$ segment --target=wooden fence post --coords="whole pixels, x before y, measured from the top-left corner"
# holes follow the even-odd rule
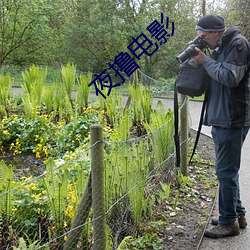
[[[180,119],[180,164],[181,174],[185,176],[187,176],[188,172],[188,97],[185,95],[180,94],[181,100]]]
[[[92,181],[92,194],[93,216],[93,229],[94,239],[93,250],[106,250],[106,227],[105,204],[105,194],[104,189],[105,191],[104,174],[104,158],[103,135],[103,131],[101,125],[96,124],[91,126],[90,130],[91,142],[91,167],[92,173],[91,171]]]

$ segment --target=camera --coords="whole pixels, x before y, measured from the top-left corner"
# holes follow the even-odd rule
[[[207,46],[207,44],[201,37],[197,36],[190,44],[181,54],[177,56],[177,59],[179,63],[182,63],[189,58],[199,54],[195,51],[195,47],[199,48],[201,50],[205,49]]]

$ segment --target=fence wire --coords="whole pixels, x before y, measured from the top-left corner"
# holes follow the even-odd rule
[[[78,229],[82,231],[80,237],[77,241],[77,249],[91,249],[92,242],[93,218],[89,204],[89,211],[85,208],[88,218],[75,228],[70,228],[84,191],[86,189],[90,171],[89,161],[70,161],[48,162],[43,174],[37,177],[23,178],[21,186],[11,189],[12,176],[6,183],[6,191],[0,194],[1,210],[6,212],[7,216],[2,213],[1,222],[1,249],[10,249],[14,246],[32,243],[36,249],[62,249],[69,233]],[[108,249],[116,249],[124,238],[132,234],[136,235],[136,228],[142,220],[150,217],[154,213],[153,206],[161,182],[165,183],[171,181],[171,175],[174,165],[174,150],[173,140],[165,140],[164,133],[169,130],[170,124],[167,123],[146,136],[127,141],[112,143],[105,141],[105,184],[107,229],[110,245]],[[90,155],[89,149],[81,151],[82,159]]]
[[[145,74],[141,71],[138,68],[139,76],[139,80],[146,86],[150,87],[150,88],[155,95],[162,95],[173,96],[174,86],[174,81],[173,79],[167,80],[168,79],[157,80]]]
[[[41,167],[43,174],[35,176],[15,178],[15,170],[1,161],[0,172],[0,186],[2,191],[0,195],[0,243],[1,249],[50,249],[54,250],[61,249],[92,249],[94,243],[93,238],[93,224],[101,218],[93,218],[93,212],[91,207],[92,199],[91,171],[90,152],[94,145],[88,148],[77,149],[73,157],[67,154],[63,159],[54,161],[50,159]],[[107,249],[116,249],[129,236],[135,236],[143,232],[138,232],[138,226],[144,221],[154,217],[154,205],[162,198],[162,183],[171,183],[175,169],[175,157],[173,135],[173,116],[166,123],[143,136],[123,141],[113,142],[104,138],[104,141],[96,143],[104,143],[105,183],[105,196],[106,238]],[[71,234],[70,244],[65,245]],[[14,188],[16,182],[21,184]]]

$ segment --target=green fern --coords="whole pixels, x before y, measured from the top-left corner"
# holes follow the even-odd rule
[[[161,162],[167,159],[167,158],[171,153],[173,150],[174,145],[173,138],[172,138],[174,126],[173,119],[173,112],[169,110],[167,112],[164,106],[161,102],[158,102],[156,109],[152,112],[151,117],[151,121],[149,125],[149,123],[145,123],[145,127],[148,132],[152,132],[151,137],[156,161],[160,163]]]
[[[8,105],[8,101],[9,103],[8,97],[10,96],[12,84],[12,80],[10,75],[9,73],[5,75],[0,75],[0,114],[7,115]]]
[[[11,191],[11,190],[14,186],[13,170],[11,165],[10,165],[7,167],[3,160],[1,161],[0,162],[0,212],[6,216],[7,221],[9,221],[11,214],[13,203],[14,196],[13,195]]]
[[[47,72],[47,68],[43,69],[37,66],[33,65],[29,68],[29,69],[22,72],[23,79],[24,81],[21,85],[21,86],[24,91],[24,95],[23,100],[25,104],[24,107],[25,112],[27,116],[33,117],[37,114],[36,113],[40,108],[42,101],[43,96],[43,92],[46,80]]]
[[[64,212],[66,208],[67,202],[67,196],[68,178],[66,174],[66,172],[62,173],[60,171],[56,170],[56,166],[53,160],[51,159],[50,158],[46,165],[46,171],[47,173],[44,179],[44,181],[48,195],[49,200],[49,204],[52,215],[59,227],[61,227],[63,223]]]
[[[74,64],[68,63],[67,62],[66,66],[62,66],[61,69],[62,84],[70,100],[72,100],[72,93],[75,85],[76,77],[76,66]]]
[[[76,100],[78,109],[79,111],[80,113],[83,108],[87,108],[88,106],[89,99],[90,89],[88,86],[88,85],[91,81],[92,77],[92,75],[89,71],[87,75],[80,75],[79,79],[78,80],[79,86],[78,84]]]
[[[55,88],[55,84],[54,84],[50,86],[46,86],[46,88],[44,90],[44,94],[43,99],[46,109],[46,113],[49,114],[53,111],[53,104]]]
[[[144,87],[140,84],[136,84],[138,85],[129,85],[129,92],[131,97],[132,103],[132,109],[134,117],[134,121],[137,125],[142,123],[143,122],[150,123],[151,114],[152,110],[152,101],[153,99],[151,94],[149,90],[145,89],[143,89]]]

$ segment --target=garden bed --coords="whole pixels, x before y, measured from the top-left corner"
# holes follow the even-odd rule
[[[180,249],[193,250],[198,249],[202,241],[203,233],[213,207],[217,191],[217,182],[215,174],[214,161],[214,148],[212,139],[205,135],[201,134],[196,154],[194,158],[194,162],[189,167],[188,178],[182,177],[178,178],[178,169],[173,169],[171,184],[171,190],[169,194],[165,191],[163,199],[156,197],[156,203],[154,209],[154,214],[150,221],[145,223],[137,232],[137,237],[128,236],[123,239],[124,245],[121,242],[119,250],[131,249],[158,250],[182,250]],[[157,189],[148,190],[151,196],[157,192]],[[195,138],[195,132],[191,130],[191,138]],[[189,147],[193,147],[193,142],[191,142]],[[164,182],[161,176],[158,177]],[[170,180],[165,180],[166,184]]]
[[[212,139],[206,136],[201,134],[197,150],[198,157],[195,157],[194,163],[189,166],[189,172],[188,174],[192,181],[192,184],[181,191],[179,195],[179,204],[176,211],[173,211],[171,206],[167,204],[158,208],[161,213],[167,215],[167,226],[159,230],[163,234],[164,243],[164,249],[175,250],[185,249],[190,250],[198,249],[203,237],[203,232],[206,227],[207,222],[212,209],[213,209],[215,199],[217,191],[217,180],[215,174],[214,162],[215,158],[214,151],[214,147]],[[191,136],[194,137],[194,132],[191,130]]]
[[[31,153],[24,153],[17,155],[13,155],[13,153],[6,153],[5,156],[0,156],[0,160],[4,160],[4,161],[7,165],[11,164],[13,166],[13,170],[16,181],[22,177],[37,176],[38,176],[44,173],[45,169],[45,166],[42,158],[39,159],[35,157],[35,154]]]
[[[182,180],[177,180],[176,168],[173,172],[171,183],[171,192],[168,199],[163,199],[163,202],[156,203],[154,207],[154,214],[150,221],[143,225],[137,231],[137,238],[133,238],[129,235],[124,235],[124,241],[129,240],[130,243],[126,243],[126,247],[130,246],[130,249],[138,249],[139,244],[143,249],[167,249],[171,250],[188,249],[198,249],[200,243],[203,236],[203,231],[205,227],[211,211],[212,210],[217,189],[217,183],[215,175],[215,170],[213,165],[214,159],[214,151],[212,139],[204,135],[201,135],[197,150],[197,154],[194,158],[194,163],[189,166],[188,179],[183,178]],[[16,178],[32,175],[37,176],[43,173],[45,169],[42,159],[37,159],[34,154],[29,154],[25,153],[17,156],[10,156],[6,155],[4,159],[7,164],[12,164],[14,173]],[[127,233],[134,231],[132,224],[131,229],[127,228]],[[193,138],[195,133],[191,130],[191,137]],[[150,196],[153,190],[148,190]],[[123,250],[122,245],[119,249]]]

